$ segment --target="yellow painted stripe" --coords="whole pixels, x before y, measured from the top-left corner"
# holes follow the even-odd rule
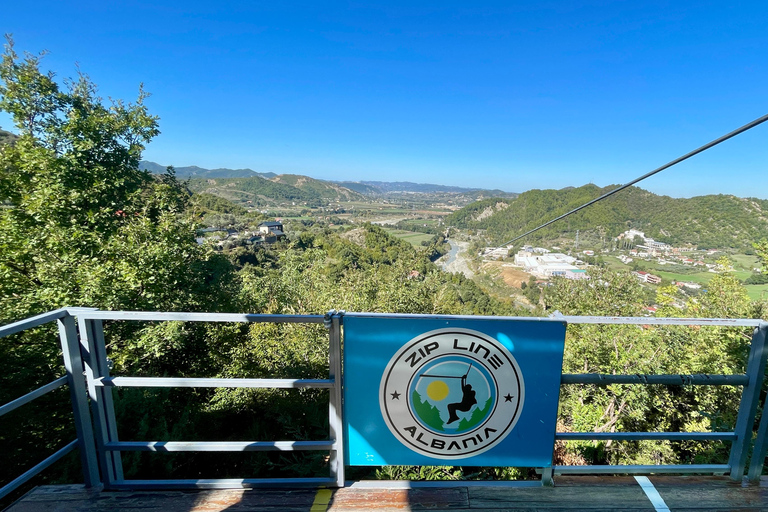
[[[310,510],[310,512],[326,512],[332,496],[332,491],[328,489],[319,489],[316,494],[314,501]]]

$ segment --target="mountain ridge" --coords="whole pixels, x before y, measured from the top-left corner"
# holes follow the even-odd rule
[[[768,200],[745,198],[722,194],[680,198],[658,195],[637,187],[631,187],[526,237],[525,243],[562,238],[573,238],[577,229],[583,239],[609,240],[629,228],[637,229],[658,241],[673,244],[690,244],[705,248],[719,248],[723,247],[746,248],[753,242],[768,237]],[[514,199],[492,198],[470,204],[447,217],[445,222],[460,228],[485,230],[495,243],[502,243],[539,226],[615,188],[616,184],[603,188],[590,184],[574,188],[540,190],[535,189],[524,192]]]
[[[251,169],[231,169],[225,168],[207,169],[196,166],[186,166],[184,167],[175,167],[176,177],[182,179],[209,179],[250,178],[256,176],[268,179],[296,176],[307,178],[314,181],[337,185],[363,195],[385,195],[389,193],[447,193],[464,194],[471,193],[482,194],[484,198],[490,196],[499,197],[514,197],[518,194],[494,189],[472,188],[402,181],[391,182],[379,181],[347,181],[323,180],[304,175],[290,173],[278,174],[271,172],[258,172]],[[167,167],[150,161],[142,160],[139,165],[140,169],[149,171],[154,174],[163,174]]]

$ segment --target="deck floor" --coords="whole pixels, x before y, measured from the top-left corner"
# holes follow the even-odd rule
[[[413,483],[409,489],[404,483],[358,482],[346,488],[334,490],[267,490],[259,489],[237,490],[159,491],[88,491],[79,485],[47,486],[38,487],[8,508],[7,512],[267,512],[433,511],[469,512],[498,511],[568,511],[580,510],[601,511],[768,511],[768,480],[762,480],[759,485],[743,486],[724,477],[652,476],[643,481],[644,487],[634,477],[562,477],[556,477],[556,487],[524,486],[456,482],[435,484]]]

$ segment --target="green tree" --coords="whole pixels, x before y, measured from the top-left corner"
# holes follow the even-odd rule
[[[768,273],[768,239],[764,239],[759,242],[753,244],[755,252],[760,259],[762,263],[764,272]]]
[[[0,199],[5,205],[0,211],[0,321],[6,323],[63,306],[83,306],[113,309],[178,310],[232,310],[236,275],[227,259],[195,244],[193,223],[183,215],[189,195],[170,172],[157,178],[137,168],[142,149],[158,133],[157,118],[149,114],[144,103],[147,95],[140,88],[137,103],[104,102],[96,95],[96,88],[84,74],[61,87],[52,74],[40,71],[41,56],[17,54],[10,39],[0,63],[0,110],[9,113],[20,136],[13,144],[0,146]],[[116,324],[107,326],[107,335],[117,367],[151,375],[172,371],[181,374],[206,371],[209,354],[205,344],[215,342],[215,336],[204,337],[206,327],[180,328],[174,324],[155,325]],[[63,373],[53,326],[0,340],[0,403],[7,402]],[[3,437],[0,452],[23,454],[13,460],[25,468],[48,455],[61,439],[73,437],[67,420],[56,426],[58,435],[52,435],[47,416],[66,418],[66,399],[43,411],[28,408],[1,419],[24,427],[21,431],[4,422],[0,427],[3,432],[19,432],[19,438]],[[20,474],[14,466],[4,465],[0,479]],[[188,399],[178,402],[180,411],[197,406]]]

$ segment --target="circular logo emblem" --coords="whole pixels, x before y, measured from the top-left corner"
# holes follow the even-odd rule
[[[495,446],[507,436],[519,418],[524,402],[524,382],[519,366],[507,348],[488,335],[468,329],[448,328],[428,332],[418,336],[404,345],[390,360],[381,379],[379,398],[382,415],[388,427],[398,440],[412,450],[430,457],[444,459],[458,459],[477,455]]]

